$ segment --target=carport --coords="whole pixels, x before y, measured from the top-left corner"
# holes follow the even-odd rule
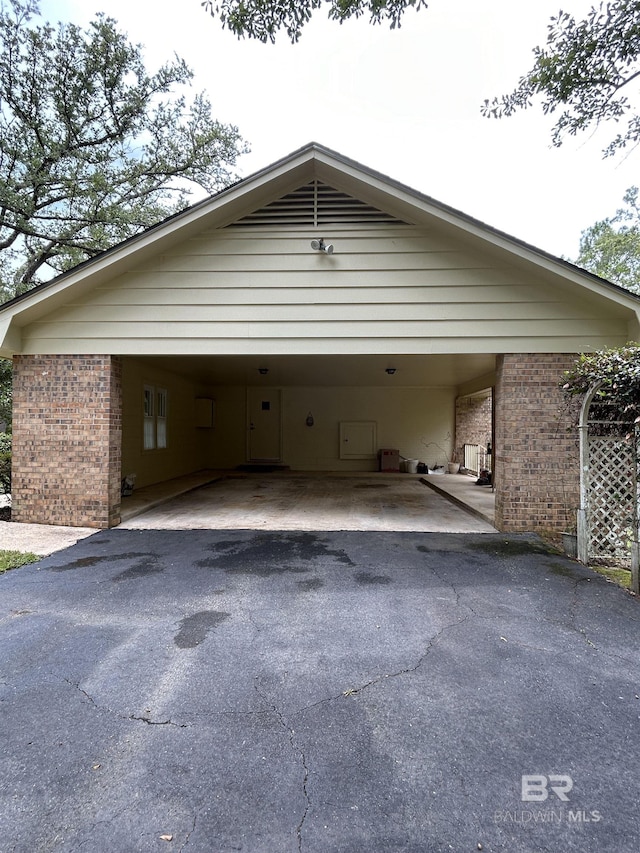
[[[481,434],[483,446],[492,439],[491,411],[483,414],[481,427],[455,412],[461,395],[488,388],[495,380],[495,354],[406,354],[385,355],[373,352],[366,354],[168,356],[122,357],[122,472],[135,474],[138,488],[201,469],[232,470],[249,463],[284,465],[288,470],[311,472],[377,472],[380,449],[394,449],[402,458],[420,460],[432,468],[443,467],[454,457],[462,463],[464,442]],[[146,448],[140,439],[149,428],[153,445],[159,417],[141,405],[141,388],[153,395],[160,392],[169,401],[160,443]]]
[[[135,473],[137,490],[206,470],[233,470],[242,465],[268,463],[301,472],[376,473],[379,450],[396,450],[403,456],[440,466],[468,445],[492,446],[498,530],[560,530],[572,522],[578,493],[578,454],[560,414],[559,378],[579,352],[639,338],[638,301],[634,296],[321,146],[312,143],[275,164],[0,308],[0,355],[14,359],[13,510],[16,521],[109,528],[121,522],[121,478]],[[492,392],[493,423],[473,421],[480,409],[463,403]]]

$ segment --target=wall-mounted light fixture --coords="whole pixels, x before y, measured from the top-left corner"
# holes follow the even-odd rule
[[[269,369],[265,367],[261,367],[263,368],[258,368],[258,371],[260,375],[266,375],[269,373]]]
[[[311,412],[309,412],[306,418],[305,424],[309,427],[313,427],[314,425],[314,418]]]
[[[334,248],[332,244],[325,244],[324,239],[320,238],[319,240],[312,240],[310,245],[313,250],[317,251],[321,251],[326,253],[330,255],[334,252]]]
[[[389,375],[393,375],[395,374],[397,369],[393,367],[389,367],[385,369],[385,372]]]

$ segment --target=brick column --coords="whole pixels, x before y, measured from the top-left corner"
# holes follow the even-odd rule
[[[120,518],[121,439],[121,361],[119,357],[107,356],[28,355],[14,357],[13,366],[12,517],[14,521],[105,528],[118,524]]]
[[[576,356],[571,354],[508,354],[497,357],[497,373],[495,395],[495,432],[494,469],[496,488],[496,527],[504,532],[529,531],[551,534],[576,527],[576,511],[579,501],[579,468],[578,435],[559,386],[563,371],[573,366]]]

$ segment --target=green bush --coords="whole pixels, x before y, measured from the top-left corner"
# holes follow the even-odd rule
[[[11,494],[11,435],[6,433],[0,433],[0,494]]]

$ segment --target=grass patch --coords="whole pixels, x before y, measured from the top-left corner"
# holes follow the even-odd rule
[[[619,585],[623,588],[629,590],[631,585],[631,572],[625,569],[615,568],[597,565],[590,565],[589,568],[605,577],[609,580]]]
[[[12,550],[0,550],[0,573],[31,563],[37,562],[42,558],[35,554],[28,552],[23,552]]]

